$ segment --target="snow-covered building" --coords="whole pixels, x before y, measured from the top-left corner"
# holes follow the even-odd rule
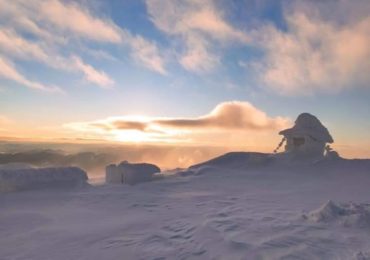
[[[138,183],[142,182],[151,181],[154,174],[161,172],[160,168],[155,165],[146,163],[142,163],[132,164],[126,161],[122,161],[119,165],[111,164],[106,167],[106,183],[124,183],[132,185]]]
[[[324,156],[325,149],[329,150],[327,144],[333,143],[333,139],[328,130],[316,117],[308,113],[301,113],[295,121],[295,125],[291,128],[280,131],[279,134],[284,136],[281,145],[284,141],[286,142],[285,149],[285,153],[293,154],[294,155],[312,158],[313,157],[320,157]]]
[[[37,168],[30,168],[28,165],[27,168],[21,168],[21,165],[17,165],[20,167],[0,167],[0,192],[6,192],[22,190],[28,190],[46,188],[60,188],[79,187],[87,185],[88,178],[86,172],[77,167],[59,167]]]

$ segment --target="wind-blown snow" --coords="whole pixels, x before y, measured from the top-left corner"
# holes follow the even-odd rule
[[[331,223],[339,224],[344,226],[351,227],[370,228],[370,203],[357,204],[352,202],[350,203],[343,203],[339,204],[329,200],[328,202],[324,204],[318,209],[313,211],[306,215],[303,215],[303,218],[314,222]]]
[[[81,185],[86,184],[87,176],[85,172],[79,168],[75,167],[59,167],[57,168],[26,168],[0,169],[0,192],[4,192],[21,190],[57,187],[65,186],[65,187]]]
[[[185,174],[181,176],[175,174],[164,178],[160,181],[143,183],[133,186],[108,184],[76,190],[53,191],[43,190],[0,194],[0,245],[1,259],[198,259],[365,259],[370,251],[370,231],[357,223],[342,226],[342,220],[365,209],[370,200],[370,161],[322,161],[309,166],[304,164],[291,166],[279,165],[271,161],[266,165],[252,155],[239,153],[239,159],[235,159],[236,154],[224,156],[205,164],[191,168],[188,172],[202,172],[197,175]],[[323,213],[329,211],[325,222],[301,218],[302,214],[308,215],[314,212]],[[339,214],[330,205],[324,204],[330,200],[346,211],[352,207],[347,202],[353,202],[353,213]],[[244,156],[247,160],[238,160]],[[323,208],[315,212],[323,204]]]
[[[355,255],[353,259],[356,260],[370,260],[370,251],[368,252],[359,252],[356,254]]]

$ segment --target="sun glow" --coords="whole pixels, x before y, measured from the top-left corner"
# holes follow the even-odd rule
[[[135,130],[116,130],[112,132],[113,138],[115,141],[124,142],[144,143],[145,142],[153,142],[152,138],[146,133],[141,131]]]

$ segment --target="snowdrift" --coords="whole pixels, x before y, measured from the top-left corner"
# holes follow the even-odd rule
[[[0,170],[13,170],[26,169],[30,169],[35,168],[32,165],[24,163],[7,163],[5,164],[0,164]]]
[[[370,260],[370,251],[368,252],[360,252],[356,254],[355,255],[353,259],[354,260]]]
[[[284,153],[272,154],[253,152],[230,152],[210,160],[191,166],[186,170],[178,172],[179,176],[199,175],[213,168],[232,170],[244,170],[265,169],[268,171],[281,171],[300,172],[309,174],[313,172],[319,173],[332,172],[349,174],[355,171],[370,174],[370,159],[351,159],[326,157],[316,160],[305,160],[299,159],[295,160],[288,154]]]
[[[0,192],[4,192],[22,190],[45,188],[54,187],[72,187],[87,184],[87,176],[86,172],[76,167],[59,167],[55,168],[35,168],[13,169],[0,169]]]
[[[328,202],[322,205],[319,209],[312,211],[306,215],[303,215],[303,218],[313,222],[320,223],[338,224],[342,226],[351,227],[370,228],[370,204],[343,203],[343,204],[336,203],[332,201],[328,201]]]
[[[236,169],[241,169],[247,167],[251,167],[266,166],[271,164],[274,160],[271,154],[262,153],[254,152],[230,152],[205,162],[191,166],[188,169],[193,170],[205,167],[205,166],[212,167],[218,167]]]

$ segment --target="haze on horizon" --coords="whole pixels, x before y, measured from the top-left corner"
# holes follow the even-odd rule
[[[108,1],[38,0],[0,0],[0,139],[5,142],[26,143],[38,143],[36,147],[49,147],[49,143],[60,143],[163,147],[186,147],[184,151],[175,153],[180,159],[181,153],[189,153],[185,165],[222,151],[241,150],[272,152],[280,140],[279,131],[292,125],[296,117],[303,112],[308,112],[318,117],[331,133],[335,142],[333,146],[343,157],[370,158],[370,2],[366,0],[331,0],[327,1],[259,0],[230,1],[222,0],[112,0]],[[203,155],[192,155],[188,147],[202,148]]]

